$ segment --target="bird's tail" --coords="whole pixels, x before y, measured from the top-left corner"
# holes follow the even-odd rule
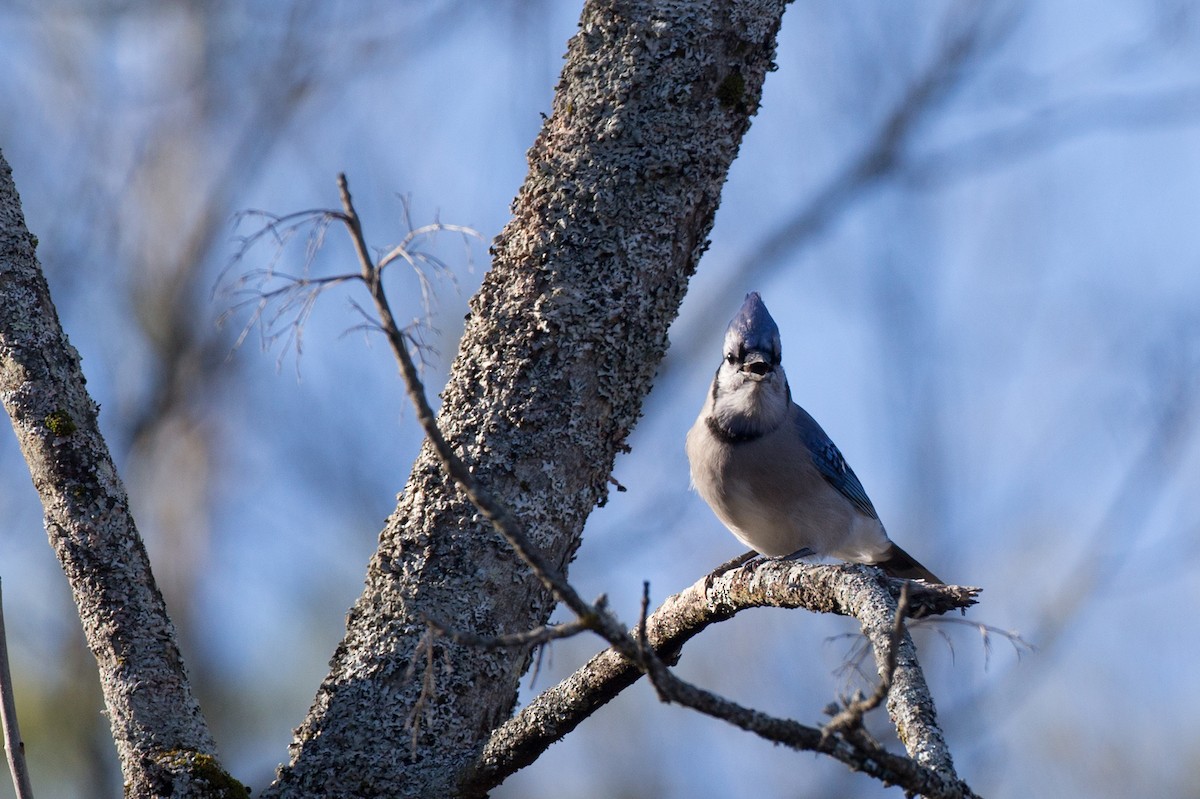
[[[938,578],[900,547],[892,543],[885,552],[882,559],[873,564],[880,567],[891,576],[906,579],[920,579],[930,583],[943,584],[943,581]]]

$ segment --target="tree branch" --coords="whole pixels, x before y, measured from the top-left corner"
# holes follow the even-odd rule
[[[933,706],[902,621],[909,607],[910,583],[889,583],[872,570],[840,570],[841,579],[823,586],[824,593],[793,596],[774,587],[735,591],[727,617],[740,608],[765,604],[806,607],[856,616],[875,653],[880,675],[880,685],[870,699],[850,703],[823,731],[751,710],[681,680],[660,660],[661,640],[651,645],[648,630],[649,585],[645,585],[640,623],[628,634],[607,611],[603,595],[594,605],[584,602],[562,574],[547,565],[541,552],[529,542],[512,512],[481,485],[446,441],[433,414],[409,349],[413,344],[398,326],[381,282],[382,264],[370,260],[368,243],[343,174],[338,179],[343,211],[323,214],[346,224],[361,266],[360,280],[369,288],[379,319],[372,324],[386,335],[430,446],[446,471],[523,562],[553,594],[576,614],[576,621],[491,637],[460,631],[426,613],[426,628],[409,668],[410,674],[420,657],[425,663],[419,696],[410,713],[411,748],[416,754],[422,723],[438,696],[434,643],[438,636],[458,644],[485,650],[522,649],[589,630],[599,633],[629,669],[618,691],[642,673],[648,674],[662,701],[675,702],[722,719],[775,742],[801,749],[824,752],[869,775],[933,795],[962,796],[966,787],[959,784],[933,712]],[[888,754],[861,729],[862,715],[880,704],[900,673],[908,691],[902,701],[889,704],[889,710],[915,761]],[[974,589],[916,584],[918,615],[943,610],[947,601],[962,606],[974,602]],[[703,597],[729,583],[731,571],[754,553],[747,553],[721,566],[698,584]],[[511,772],[497,767],[488,778],[470,777],[461,787],[469,794],[484,792],[495,786],[485,779],[502,778]],[[385,258],[406,257],[402,247],[395,248]],[[796,577],[789,569],[775,576],[784,580]],[[687,638],[711,621],[690,627]],[[545,746],[525,749],[534,758]],[[873,572],[874,582],[863,583],[864,573]],[[672,660],[679,656],[677,647],[668,652]],[[903,652],[908,668],[899,669]],[[899,590],[899,606],[890,590]]]
[[[63,332],[35,254],[36,241],[27,231],[9,166],[0,155],[0,392],[44,509],[47,532],[72,589],[88,645],[97,661],[106,706],[129,797],[156,796],[164,783],[180,786],[174,797],[205,795],[208,778],[230,780],[215,760],[215,745],[190,687],[174,631],[129,510],[126,493],[97,425],[98,408],[86,391],[78,355]]]
[[[816,565],[800,562],[757,561],[742,567],[708,575],[666,601],[646,620],[645,639],[663,662],[676,662],[685,643],[707,627],[753,607],[783,607],[867,618],[862,624],[873,644],[879,637],[869,605],[894,606],[901,584],[881,577],[876,569],[855,565]],[[480,754],[467,783],[467,795],[482,795],[514,772],[533,762],[542,752],[642,676],[639,666],[611,648],[596,655],[575,673],[540,695],[494,732]],[[924,685],[914,659],[898,656],[896,672],[903,670],[905,688],[892,716],[902,718],[914,751],[930,764],[950,762],[929,744],[938,738],[925,729],[930,717],[909,706],[920,698],[914,684]],[[839,756],[849,750],[820,749],[821,731],[784,721],[766,723],[767,717],[726,706],[719,716],[774,741]],[[979,589],[912,583],[909,604],[913,615],[935,615],[974,604]],[[688,691],[670,697],[706,712],[719,706],[715,699]],[[892,614],[884,624],[883,637],[890,636]],[[858,763],[866,762],[860,752]]]

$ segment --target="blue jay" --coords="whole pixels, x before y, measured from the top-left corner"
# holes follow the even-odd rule
[[[866,492],[840,452],[816,421],[794,401],[782,366],[780,331],[757,292],[750,294],[726,330],[723,359],[699,416],[687,435],[686,446],[693,485],[723,523],[743,543],[766,557],[826,555],[848,561],[877,565],[893,576],[941,583],[939,579],[889,539]]]

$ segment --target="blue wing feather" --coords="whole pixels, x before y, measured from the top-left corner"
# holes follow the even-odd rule
[[[836,446],[815,420],[802,408],[796,406],[798,411],[796,423],[799,434],[809,450],[814,464],[823,477],[858,509],[869,517],[878,519],[878,515],[859,480]]]

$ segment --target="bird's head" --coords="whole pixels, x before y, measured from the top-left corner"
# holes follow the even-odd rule
[[[787,380],[781,364],[781,341],[778,327],[756,291],[748,294],[741,308],[729,324],[724,339],[723,358],[712,387],[712,416],[717,424],[736,436],[760,435],[773,429],[782,421],[791,402]]]

